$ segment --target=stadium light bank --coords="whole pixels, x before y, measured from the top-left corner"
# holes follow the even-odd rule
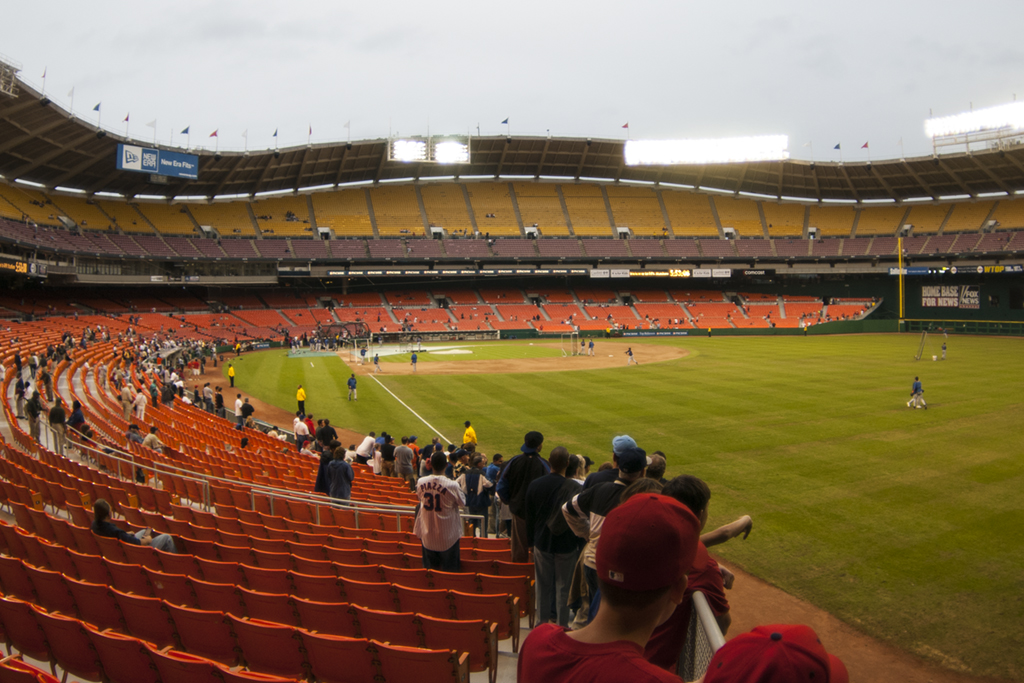
[[[925,132],[932,140],[934,153],[938,154],[938,148],[963,145],[969,153],[971,143],[983,143],[986,147],[998,149],[1021,144],[1024,133],[1024,102],[1012,102],[1012,103],[971,111],[949,116],[929,118],[925,122]]]
[[[708,139],[656,140],[628,140],[624,152],[626,165],[632,166],[655,165],[681,165],[773,161],[788,160],[788,136],[784,135]]]

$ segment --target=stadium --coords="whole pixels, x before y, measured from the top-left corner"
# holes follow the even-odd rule
[[[599,463],[611,459],[611,438],[624,433],[668,458],[667,476],[695,473],[712,486],[710,529],[749,513],[755,532],[713,553],[739,575],[731,637],[760,623],[741,611],[743,599],[758,605],[757,617],[816,618],[856,680],[1023,680],[1024,663],[1016,634],[1021,618],[1021,391],[1013,379],[1024,329],[1024,151],[1017,129],[938,134],[932,156],[845,163],[778,159],[696,163],[632,162],[630,140],[548,136],[414,136],[223,152],[147,144],[76,117],[19,77],[16,63],[0,63],[0,263],[4,382],[0,581],[0,619],[8,652],[55,674],[87,681],[514,680],[518,648],[538,620],[532,565],[513,562],[508,538],[463,536],[459,575],[422,569],[419,539],[412,533],[416,496],[398,481],[358,466],[350,507],[311,492],[318,463],[297,452],[291,427],[298,384],[318,417],[329,417],[346,445],[375,430],[457,444],[464,420],[473,420],[483,453],[517,453],[528,430]],[[80,404],[89,430],[70,432],[68,445],[47,422],[32,428],[17,394],[23,364],[42,401]],[[183,551],[174,555],[91,534],[92,504],[109,500],[119,526],[172,534]],[[183,376],[182,394],[133,414],[122,402],[122,382],[146,404],[159,368],[202,357],[203,367]],[[698,675],[723,636],[712,619],[694,607],[690,676]],[[234,432],[234,387],[256,406],[256,424]],[[200,386],[223,385],[227,414],[201,409]],[[125,439],[130,423],[158,430],[160,451]],[[907,410],[907,391],[919,375],[931,409]],[[359,402],[345,401],[349,376],[359,379]],[[292,439],[284,452],[271,427]]]

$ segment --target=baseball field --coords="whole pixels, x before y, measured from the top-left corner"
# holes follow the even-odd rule
[[[546,436],[545,451],[559,444],[599,461],[609,459],[612,436],[630,433],[645,450],[666,452],[670,475],[690,472],[706,480],[713,490],[709,527],[748,513],[755,519],[755,535],[717,549],[722,557],[833,614],[868,634],[953,669],[1012,679],[1024,679],[1024,652],[1019,635],[1024,613],[1024,396],[1018,373],[1024,340],[950,336],[948,360],[932,361],[943,340],[933,334],[921,361],[915,361],[918,335],[857,335],[851,336],[692,338],[596,341],[595,356],[564,357],[560,342],[493,342],[425,347],[413,375],[408,354],[383,357],[381,374],[337,356],[289,358],[284,349],[254,353],[235,361],[237,386],[269,403],[294,411],[296,385],[305,385],[308,411],[354,430],[418,436],[422,445],[437,431],[448,441],[461,438],[463,420],[473,421],[483,453],[517,454],[524,432],[537,429]],[[929,410],[910,410],[906,404],[915,375],[922,379]],[[346,401],[346,379],[356,372],[359,401]],[[627,367],[625,349],[631,345],[640,365]]]

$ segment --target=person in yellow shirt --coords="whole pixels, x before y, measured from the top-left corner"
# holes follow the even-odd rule
[[[305,413],[305,406],[306,394],[301,384],[298,387],[296,396],[298,407],[298,411],[304,415]]]
[[[227,372],[230,382],[230,387],[234,387],[235,376],[235,372],[232,364],[229,364]]]
[[[477,436],[474,429],[471,425],[471,422],[467,420],[464,424],[466,429],[465,430],[463,440],[463,445],[472,444],[475,446],[477,443]]]

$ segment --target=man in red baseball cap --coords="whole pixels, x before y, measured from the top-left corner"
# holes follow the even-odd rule
[[[719,649],[710,663],[702,683],[849,683],[849,675],[841,660],[827,652],[812,629],[804,625],[766,625],[757,627],[750,632],[737,636]]]
[[[598,580],[602,595],[601,609],[587,627],[570,632],[555,624],[543,624],[534,629],[524,642],[518,660],[517,680],[521,683],[594,683],[630,681],[677,683],[682,679],[643,659],[644,646],[656,627],[668,618],[683,599],[687,584],[687,576],[695,559],[701,524],[689,509],[674,499],[655,494],[639,494],[612,510],[605,519],[596,554]]]

